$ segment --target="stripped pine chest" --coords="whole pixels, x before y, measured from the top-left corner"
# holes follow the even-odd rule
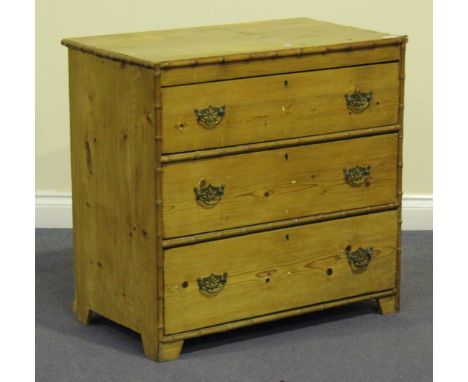
[[[229,25],[66,39],[61,42],[69,48],[69,72],[74,242],[75,293],[74,310],[79,322],[89,323],[92,311],[140,333],[147,357],[160,361],[177,359],[185,339],[374,298],[383,314],[399,310],[401,237],[402,157],[405,37],[386,34],[302,18]]]

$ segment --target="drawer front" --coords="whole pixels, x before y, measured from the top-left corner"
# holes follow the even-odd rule
[[[388,63],[362,66],[242,79],[163,88],[163,152],[169,153],[219,147],[351,130],[397,123],[399,89],[398,70],[398,63]]]
[[[396,275],[397,211],[380,213],[307,225],[170,249],[165,252],[165,295],[164,299],[165,329],[167,334],[181,332],[217,324],[342,298],[394,288]]]
[[[293,218],[317,214],[396,202],[397,158],[397,133],[379,136],[339,141],[230,156],[169,164],[163,168],[163,214],[164,236],[168,238]]]

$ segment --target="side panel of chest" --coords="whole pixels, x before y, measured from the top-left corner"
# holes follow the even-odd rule
[[[74,250],[75,280],[75,309],[83,311],[91,310],[117,322],[140,332],[156,331],[156,305],[147,297],[156,293],[156,274],[155,156],[155,88],[153,71],[101,58],[74,50],[69,50],[71,148]]]

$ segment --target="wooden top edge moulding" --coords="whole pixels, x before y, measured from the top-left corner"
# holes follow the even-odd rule
[[[154,31],[62,39],[62,44],[70,48],[112,59],[152,68],[170,69],[169,68],[251,60],[325,53],[337,51],[363,49],[400,44],[406,41],[406,36],[393,35],[362,29],[319,21],[307,18],[286,19],[226,25]]]

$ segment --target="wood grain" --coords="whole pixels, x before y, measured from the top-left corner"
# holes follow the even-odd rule
[[[375,205],[392,203],[396,201],[397,151],[397,134],[384,135],[267,151],[164,165],[163,172],[163,217],[165,238],[181,236],[272,221]],[[194,187],[198,186],[200,179],[205,179],[209,183],[215,185],[225,184],[224,197],[214,208],[206,209],[199,206],[195,198]],[[360,187],[351,187],[344,180],[343,169],[357,166],[371,165],[371,174],[368,184]]]
[[[165,335],[162,339],[163,343],[169,343],[201,336],[213,334],[245,327],[264,323],[314,312],[367,300],[376,299],[395,295],[395,289],[391,289],[385,291],[369,293],[351,297],[328,301],[316,304],[309,305],[304,307],[296,308],[248,318],[226,323],[211,326],[178,333]]]
[[[396,210],[382,213],[344,219],[273,231],[172,249],[165,251],[165,333],[169,334],[289,309],[296,307],[367,293],[391,289],[395,286],[396,243],[398,226]],[[373,247],[376,254],[366,269],[358,273],[353,270],[346,257],[345,250],[348,245],[353,249]],[[217,295],[207,296],[199,291],[196,278],[227,272],[227,284]]]
[[[398,313],[400,309],[401,281],[401,265],[402,243],[401,236],[402,214],[402,210],[401,203],[403,195],[403,138],[404,132],[403,128],[404,118],[405,83],[405,73],[406,39],[400,46],[399,76],[400,84],[399,90],[400,94],[399,96],[400,100],[399,115],[398,117],[402,127],[399,133],[398,165],[399,169],[397,183],[397,196],[400,203],[399,214],[399,220],[400,228],[398,236],[397,267],[396,277],[397,293],[395,297],[395,309]]]
[[[356,138],[395,132],[400,130],[400,125],[390,125],[388,126],[377,127],[366,129],[361,129],[341,132],[317,135],[295,138],[291,138],[272,141],[263,142],[217,148],[170,154],[165,154],[161,156],[161,163],[172,163],[182,161],[186,161],[240,154],[244,153],[274,149],[326,142],[338,140]]]
[[[184,341],[173,341],[175,342],[161,343],[159,345],[159,354],[158,361],[162,362],[167,361],[173,360],[178,358],[180,354]]]
[[[328,308],[366,299],[377,299],[382,314],[398,311],[400,291],[403,96],[406,36],[396,36],[302,18],[230,25],[65,39],[69,52],[71,144],[73,201],[75,293],[73,309],[78,320],[88,325],[93,311],[140,333],[145,354],[150,359],[162,361],[178,358],[185,339]],[[223,199],[214,208],[202,208],[195,198],[194,189],[202,179],[215,185],[225,184]],[[194,110],[210,106],[226,105],[226,115],[218,127],[207,131],[196,123]],[[197,278],[227,272],[227,285],[213,297],[200,293]],[[356,90],[374,93],[370,107],[358,115],[348,111],[344,96]],[[346,257],[346,248],[373,248],[374,254],[368,267],[358,272]],[[344,181],[343,169],[371,165],[370,178],[362,186],[352,187]]]
[[[216,231],[168,239],[163,240],[163,248],[170,248],[213,240],[220,240],[225,238],[244,235],[283,228],[296,226],[324,221],[350,217],[396,209],[400,205],[397,203],[390,203],[373,206],[369,206],[347,210],[342,210],[334,212],[289,219],[246,226],[227,229],[220,231]]]
[[[70,38],[63,40],[63,44],[75,49],[99,51],[111,58],[116,56],[122,59],[129,58],[136,62],[148,65],[168,62],[181,63],[195,59],[212,57],[216,60],[206,60],[207,63],[222,62],[215,57],[240,55],[245,57],[254,56],[266,52],[280,51],[286,53],[297,53],[299,48],[330,46],[344,43],[350,46],[369,41],[375,41],[398,40],[402,37],[377,32],[304,18],[287,19],[190,28],[97,36]]]
[[[78,318],[84,320],[89,309],[123,325],[156,338],[157,323],[155,298],[156,292],[156,239],[155,184],[154,106],[155,102],[154,73],[146,69],[122,64],[76,51],[69,50],[71,147],[73,200],[75,291],[75,310]]]
[[[161,82],[162,86],[170,86],[241,78],[315,70],[321,69],[334,68],[394,61],[399,61],[399,44],[379,47],[369,47],[364,49],[323,52],[319,54],[305,54],[273,58],[255,59],[237,62],[226,62],[213,64],[184,66],[174,68],[170,67],[162,72]]]
[[[398,116],[398,64],[393,63],[280,75],[166,88],[162,89],[163,105],[163,153],[169,153],[235,145],[311,135],[321,134],[394,124]],[[219,125],[211,129],[207,129],[199,125],[194,111],[210,106],[225,106],[225,116]],[[344,95],[353,93],[356,89],[373,93],[372,105],[362,113],[356,114],[348,110]]]
[[[381,314],[385,315],[390,314],[397,312],[397,295],[393,295],[393,296],[384,297],[377,299],[377,302],[379,306],[379,310]]]

